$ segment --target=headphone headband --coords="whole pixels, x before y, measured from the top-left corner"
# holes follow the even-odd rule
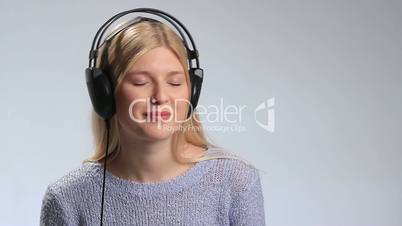
[[[196,63],[196,68],[199,68],[199,60],[198,56],[199,56],[195,43],[190,33],[184,25],[177,19],[171,15],[163,11],[157,9],[149,8],[136,8],[138,9],[133,9],[121,12],[113,16],[102,25],[98,30],[93,40],[89,55],[89,68],[96,66],[96,62],[99,48],[101,46],[100,42],[105,32],[115,21],[124,16],[133,13],[146,13],[158,16],[164,19],[174,26],[179,33],[183,41],[183,43],[187,51],[188,55],[189,67],[192,68],[192,59],[195,59]],[[183,30],[189,39],[192,46],[192,50],[190,49],[185,37],[181,29]],[[147,18],[145,17],[139,17],[141,21],[141,18]],[[91,64],[93,61],[93,66]]]
[[[100,45],[99,48],[107,42],[115,37],[116,35],[132,26],[133,25],[143,21],[149,21],[156,22],[160,23],[160,21],[153,19],[145,17],[138,16],[131,20],[129,20],[117,26],[114,31],[110,33]]]

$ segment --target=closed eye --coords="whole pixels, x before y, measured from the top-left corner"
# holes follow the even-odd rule
[[[143,86],[147,84],[147,82],[143,83],[134,83],[134,86]]]

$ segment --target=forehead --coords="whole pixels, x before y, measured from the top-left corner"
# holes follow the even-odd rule
[[[165,47],[157,47],[150,50],[137,59],[135,63],[131,65],[129,69],[128,68],[128,73],[133,74],[139,71],[153,71],[156,73],[160,72],[177,71],[184,71],[183,67],[175,53],[171,50]]]

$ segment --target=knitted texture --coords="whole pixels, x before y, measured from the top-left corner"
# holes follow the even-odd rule
[[[241,160],[232,158],[208,159],[197,163],[184,173],[172,179],[155,183],[141,183],[120,178],[106,170],[106,180],[103,222],[105,226],[114,225],[124,226],[129,225],[142,225],[146,226],[165,225],[189,225],[193,226],[204,225],[210,226],[219,225],[232,225],[261,226],[265,225],[264,201],[259,171],[250,165]],[[84,225],[100,225],[101,194],[103,173],[103,166],[98,163],[87,162],[48,185],[42,203],[40,218],[40,225],[44,226],[53,225],[61,226]],[[213,155],[217,153],[230,157],[235,157],[235,155],[221,149],[208,148],[208,153]]]

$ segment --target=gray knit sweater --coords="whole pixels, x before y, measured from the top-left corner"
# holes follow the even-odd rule
[[[202,161],[197,163],[187,171],[171,180],[155,183],[140,183],[119,178],[107,171],[106,180],[103,222],[105,226],[114,225],[124,226],[129,225],[189,225],[193,226],[204,225],[210,226],[221,225],[236,225],[259,226],[265,225],[264,201],[259,173],[255,168],[238,159],[229,158],[221,158]],[[88,162],[83,164],[78,168],[74,169],[48,186],[42,202],[40,218],[40,225],[55,225],[59,226],[68,225],[100,225],[101,193],[103,173],[103,168],[101,164]],[[208,148],[208,154],[224,153],[228,156],[236,156],[220,149]]]

